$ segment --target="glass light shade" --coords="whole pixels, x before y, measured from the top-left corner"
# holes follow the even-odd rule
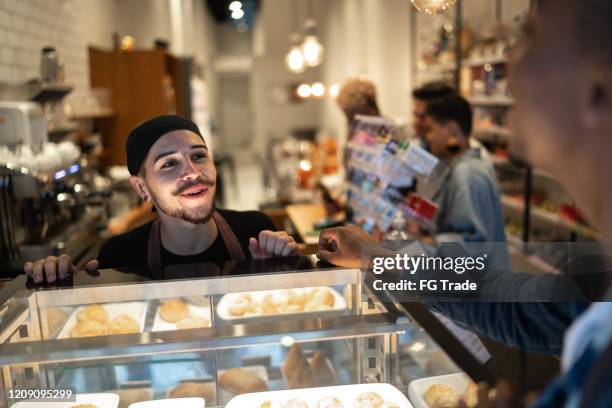
[[[455,5],[456,0],[410,0],[416,9],[422,12],[429,14],[440,14],[444,12],[451,7]]]
[[[301,51],[300,47],[294,45],[287,54],[285,58],[285,62],[287,67],[290,71],[295,73],[299,73],[303,72],[306,68],[304,58]]]
[[[301,48],[304,59],[307,66],[312,67],[318,66],[323,61],[324,49],[323,45],[319,41],[318,37],[315,35],[307,35],[304,39]]]

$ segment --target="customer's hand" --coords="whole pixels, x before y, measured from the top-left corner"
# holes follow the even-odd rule
[[[70,274],[76,271],[77,269],[68,255],[61,255],[58,257],[52,256],[32,262],[26,262],[24,265],[24,273],[36,283],[41,283],[45,281],[48,283],[52,283],[57,280],[61,280]],[[94,271],[99,267],[99,263],[96,259],[88,261],[84,266],[84,269],[88,271]]]
[[[254,259],[261,259],[277,257],[282,257],[299,256],[298,244],[295,242],[294,238],[285,231],[279,231],[275,232],[268,230],[260,231],[258,238],[251,237],[249,241],[249,249],[251,254]]]
[[[362,247],[366,245],[378,244],[370,235],[355,225],[348,225],[343,227],[331,228],[323,230],[319,237],[319,242],[316,256],[320,259],[338,266],[354,268],[366,267],[369,265],[362,265]]]

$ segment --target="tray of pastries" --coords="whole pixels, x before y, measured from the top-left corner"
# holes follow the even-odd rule
[[[283,315],[311,315],[318,316],[324,313],[340,311],[347,308],[347,300],[336,290],[329,287],[312,287],[283,290],[273,290],[225,294],[220,300],[217,307],[217,314],[223,320],[235,322],[243,322],[255,318]]]
[[[32,402],[24,401],[18,402],[12,405],[11,408],[42,408],[46,407],[61,408],[117,408],[119,403],[119,396],[111,393],[89,393],[85,394],[76,394],[76,401],[72,402]]]
[[[389,384],[362,384],[313,388],[244,394],[234,398],[227,404],[225,408],[414,408],[407,398],[396,388]]]
[[[475,407],[478,401],[477,392],[477,386],[465,373],[454,373],[456,374],[441,375],[414,380],[409,384],[408,391],[410,399],[415,408],[434,408],[455,407],[462,398],[467,407]]]
[[[169,299],[161,301],[157,309],[153,324],[152,331],[160,331],[211,327],[211,314],[209,305],[195,304],[191,302],[187,302],[181,299]]]
[[[125,302],[122,303],[93,304],[76,308],[68,319],[57,337],[59,339],[88,337],[134,333],[138,333],[143,332],[145,323],[147,304],[146,302]]]

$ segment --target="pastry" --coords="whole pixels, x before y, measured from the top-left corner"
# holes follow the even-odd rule
[[[326,362],[324,355],[319,351],[317,351],[311,360],[310,364],[313,370],[315,378],[317,379],[317,385],[321,386],[325,386],[336,385],[336,381],[335,376]]]
[[[173,398],[183,398],[196,397],[203,398],[207,404],[215,400],[215,389],[214,384],[210,383],[188,382],[183,382],[168,392],[168,397]]]
[[[305,291],[297,292],[299,291],[293,290],[288,290],[287,292],[288,304],[290,305],[297,306],[301,309],[303,309],[305,304],[308,302],[309,298],[309,294]]]
[[[378,394],[374,392],[365,392],[358,395],[355,400],[354,407],[357,408],[383,408],[384,401],[382,397]]]
[[[74,338],[89,337],[107,335],[107,325],[94,320],[88,320],[76,324],[71,331],[70,336]]]
[[[392,402],[385,402],[382,407],[383,408],[398,408],[400,407],[396,404]]]
[[[300,361],[303,356],[302,350],[298,344],[294,344],[288,351],[287,358],[283,367],[283,371],[288,380],[292,376]]]
[[[105,324],[108,322],[108,315],[105,309],[101,305],[95,304],[87,306],[80,310],[77,315],[77,321],[80,322],[93,320]]]
[[[286,299],[275,293],[276,294],[269,294],[265,295],[262,301],[262,309],[264,314],[278,314],[283,307],[287,304]]]
[[[328,396],[321,399],[317,402],[316,408],[343,408],[343,404],[340,400],[336,398],[331,396]]]
[[[315,298],[306,303],[304,307],[304,311],[315,311],[330,310],[332,307],[326,304],[322,304],[320,300]]]
[[[251,296],[247,293],[240,295],[230,303],[229,309],[230,313],[235,316],[243,316],[247,311],[251,305],[252,301]]]
[[[289,400],[285,406],[284,408],[308,408],[308,404],[304,401],[300,399],[296,398],[292,398],[294,399]]]
[[[465,390],[464,397],[463,397],[466,404],[468,408],[473,408],[474,406],[475,408],[478,403],[478,387],[476,383],[470,381],[467,386]]]
[[[334,296],[330,289],[325,287],[320,288],[316,288],[311,291],[310,296],[311,300],[316,300],[323,304],[328,306],[333,307],[335,300]]]
[[[140,327],[138,323],[135,319],[128,315],[120,315],[112,320],[109,324],[108,329],[108,334],[121,334],[136,333],[140,332]]]
[[[261,403],[259,407],[262,408],[283,408],[283,404],[278,401],[267,401],[262,403]]]
[[[282,305],[279,310],[280,313],[295,313],[303,311],[303,307],[299,305],[295,304],[291,304],[287,303],[287,304]]]
[[[201,317],[189,317],[176,322],[177,329],[188,329],[199,328],[210,327],[210,322],[208,319]]]
[[[159,309],[159,313],[162,319],[170,323],[174,323],[185,318],[189,316],[189,311],[187,306],[184,302],[179,299],[173,299],[163,303]]]
[[[238,394],[267,391],[268,387],[265,381],[250,372],[240,368],[231,368],[222,373],[219,378],[219,385],[224,389],[234,394]]]
[[[446,385],[440,384],[434,384],[428,388],[424,396],[426,401],[430,408],[454,408],[458,404],[459,400],[458,396],[451,387]]]

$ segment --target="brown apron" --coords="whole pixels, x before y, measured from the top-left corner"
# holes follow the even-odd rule
[[[214,221],[229,253],[230,260],[241,261],[246,260],[245,255],[241,247],[237,238],[222,215],[217,211],[215,211],[212,218]],[[148,268],[155,274],[162,272],[161,249],[161,239],[160,220],[154,221],[149,235],[148,248]]]

